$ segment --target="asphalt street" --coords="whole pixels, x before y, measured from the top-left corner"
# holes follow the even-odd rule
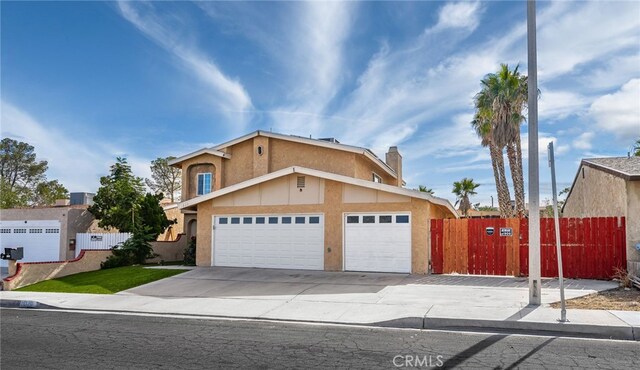
[[[388,369],[401,368],[556,369],[568,368],[583,369],[623,369],[640,368],[640,342],[497,334],[430,331],[252,321],[239,321],[47,311],[23,309],[2,309],[0,315],[0,366],[3,370],[16,369],[52,369],[165,368],[169,369],[222,368],[337,368]]]

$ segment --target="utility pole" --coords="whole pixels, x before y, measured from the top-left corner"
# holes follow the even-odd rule
[[[556,182],[555,169],[555,164],[553,142],[548,143],[548,154],[549,166],[551,170],[551,174],[553,198],[553,207],[555,231],[556,246],[558,269],[559,283],[561,302],[561,315],[560,322],[567,322],[566,313],[566,308],[563,275],[562,258],[562,254],[560,234],[559,216],[558,207]]]
[[[540,256],[540,230],[539,197],[539,164],[538,141],[537,66],[536,21],[536,0],[527,0],[527,28],[528,62],[528,137],[529,203],[529,305],[541,305],[541,279]]]

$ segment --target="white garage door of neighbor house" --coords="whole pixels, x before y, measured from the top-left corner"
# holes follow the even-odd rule
[[[5,248],[23,247],[24,255],[22,262],[32,262],[55,261],[60,260],[60,222],[56,220],[39,220],[35,221],[0,221],[0,245],[3,253]],[[1,266],[7,266],[7,261],[3,260]]]
[[[345,248],[345,271],[398,272],[407,273],[411,272],[411,217],[410,213],[394,214],[389,213],[371,214],[346,214],[344,220]]]
[[[213,245],[213,265],[218,266],[324,270],[324,217],[320,214],[268,214],[266,215],[214,216]]]

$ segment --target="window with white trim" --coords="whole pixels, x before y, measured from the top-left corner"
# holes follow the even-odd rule
[[[210,173],[198,173],[197,176],[197,195],[203,195],[207,194],[211,192],[212,174]]]
[[[382,178],[378,175],[376,173],[372,173],[372,181],[376,183],[382,183]]]

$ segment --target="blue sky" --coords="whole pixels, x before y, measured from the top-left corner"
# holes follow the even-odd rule
[[[495,192],[488,151],[481,147],[469,125],[473,112],[472,99],[483,76],[498,69],[500,63],[518,64],[526,74],[526,6],[523,1],[461,2],[197,2],[1,2],[1,134],[33,144],[39,157],[49,160],[49,178],[58,178],[72,191],[94,191],[116,156],[127,156],[138,176],[149,176],[149,161],[161,156],[180,155],[259,129],[311,137],[335,137],[344,143],[369,147],[382,159],[388,146],[397,145],[404,158],[404,176],[410,188],[422,184],[434,189],[437,195],[452,200],[451,183],[467,176],[482,184],[472,201],[489,204]],[[538,2],[538,28],[540,107],[541,200],[550,197],[549,171],[546,162],[546,144],[555,141],[559,189],[571,184],[581,157],[624,156],[640,133],[640,2],[561,2]],[[526,159],[527,124],[522,127]]]

